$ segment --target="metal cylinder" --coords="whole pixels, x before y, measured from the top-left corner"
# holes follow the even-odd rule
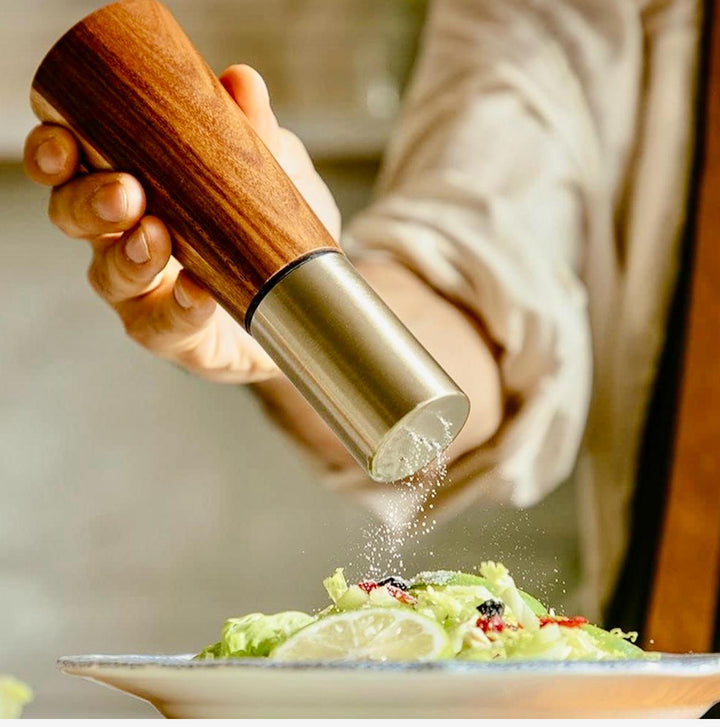
[[[250,334],[258,341],[374,480],[389,482],[404,478],[427,466],[453,440],[467,419],[470,403],[463,392],[367,284],[343,253],[326,252],[300,262],[264,292],[249,321]]]

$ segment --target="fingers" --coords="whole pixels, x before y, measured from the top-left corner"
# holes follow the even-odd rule
[[[78,146],[71,132],[62,127],[48,124],[44,124],[34,128],[27,137],[25,145],[23,161],[26,174],[34,181],[41,184],[53,186],[63,184],[69,180],[76,174],[80,156]]]
[[[138,181],[129,175],[115,172],[103,172],[72,179],[78,172],[80,158],[79,147],[71,132],[62,127],[48,124],[43,124],[33,129],[27,137],[24,153],[24,167],[27,174],[34,181],[54,187],[50,200],[49,213],[51,221],[70,237],[90,238],[127,231],[138,223],[145,209],[145,195]]]
[[[178,269],[169,267],[171,255],[171,238],[165,225],[157,218],[148,216],[142,219],[140,224],[115,241],[109,244],[96,246],[92,262],[88,271],[88,280],[95,291],[104,299],[114,305],[148,293],[160,286],[164,276],[172,276],[173,281]]]
[[[194,281],[191,275],[184,269],[176,273],[163,275],[163,280],[153,291],[146,295],[131,299],[117,307],[129,336],[145,347],[160,355],[171,355],[177,360],[182,360],[183,352],[191,353],[196,349],[197,337],[205,334],[203,327],[215,312],[216,303],[207,291]]]
[[[240,64],[229,67],[220,77],[220,81],[238,105],[243,111],[256,132],[271,152],[277,156],[280,144],[279,133],[279,124],[271,108],[268,89],[261,75],[249,66]]]
[[[168,357],[191,368],[208,368],[214,352],[212,347],[196,345],[207,332],[204,327],[216,309],[216,302],[171,255],[171,238],[165,225],[157,218],[148,216],[142,219],[140,224],[110,244],[97,246],[88,274],[91,285],[100,296],[114,306],[121,318],[129,336],[155,354]],[[199,355],[204,356],[208,361],[196,360]]]
[[[138,223],[145,209],[145,195],[139,182],[128,174],[116,172],[101,172],[77,178],[54,189],[50,197],[49,214],[51,221],[70,237],[81,238],[90,238],[128,230]]]

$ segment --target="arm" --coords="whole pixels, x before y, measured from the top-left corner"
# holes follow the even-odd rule
[[[585,427],[592,377],[592,355],[586,294],[580,277],[588,240],[598,233],[590,224],[589,205],[607,203],[595,193],[604,186],[601,146],[582,82],[561,41],[564,30],[568,48],[583,47],[564,20],[583,3],[569,1],[545,5],[522,1],[436,0],[426,25],[420,55],[384,163],[375,201],[346,227],[342,244],[358,265],[403,266],[468,324],[448,346],[443,323],[430,320],[441,308],[436,305],[410,307],[410,314],[423,319],[421,339],[454,374],[455,359],[467,366],[458,379],[471,396],[473,406],[501,416],[479,417],[468,425],[450,466],[450,481],[437,496],[435,513],[447,514],[474,501],[503,502],[525,507],[536,502],[570,475]],[[325,473],[329,484],[362,500],[382,516],[393,494],[348,469]],[[384,294],[393,296],[392,284]]]

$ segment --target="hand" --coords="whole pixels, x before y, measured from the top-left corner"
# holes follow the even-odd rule
[[[130,175],[119,172],[102,172],[78,176],[79,148],[71,132],[58,126],[42,125],[30,132],[25,149],[26,174],[39,183],[53,186],[50,201],[50,219],[70,237],[88,239],[94,252],[88,275],[92,287],[117,311],[129,335],[153,353],[210,380],[239,383],[257,383],[256,389],[278,422],[331,467],[344,468],[354,463],[349,453],[255,341],[188,275],[171,255],[170,233],[159,218],[144,215],[145,197],[141,184]],[[403,321],[469,395],[473,404],[469,421],[452,447],[457,456],[486,440],[497,429],[502,409],[499,375],[491,349],[472,321],[458,308],[442,298],[401,265],[388,261],[380,263],[359,262],[358,269]],[[335,239],[340,233],[340,215],[329,191],[315,171],[306,150],[295,136],[280,127],[270,107],[267,90],[260,76],[247,66],[233,66],[222,75],[220,80]]]
[[[24,162],[27,175],[36,182],[52,186],[49,209],[50,220],[69,237],[88,239],[93,250],[88,278],[94,290],[116,310],[129,336],[156,355],[173,362],[206,379],[235,383],[251,383],[280,377],[276,365],[235,320],[229,316],[171,255],[171,239],[165,224],[155,216],[145,216],[145,195],[138,180],[120,171],[78,175],[79,147],[71,132],[59,126],[40,125],[29,134],[25,147]],[[254,128],[335,239],[340,237],[340,215],[330,192],[316,172],[304,146],[290,131],[280,128],[270,106],[268,91],[260,75],[248,66],[238,65],[227,69],[219,78]]]

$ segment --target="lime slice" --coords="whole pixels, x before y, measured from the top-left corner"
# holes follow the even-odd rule
[[[397,609],[371,608],[342,613],[319,620],[302,629],[276,648],[270,655],[272,659],[286,661],[370,660],[375,661],[426,661],[449,655],[449,640],[443,628],[438,624],[413,612]]]

